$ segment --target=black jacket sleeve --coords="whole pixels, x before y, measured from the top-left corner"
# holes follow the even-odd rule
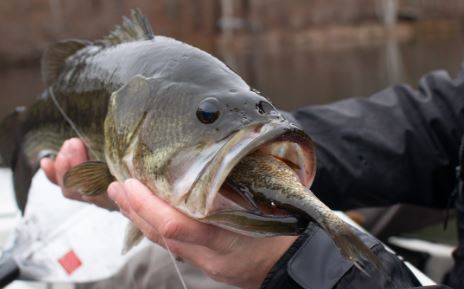
[[[318,163],[315,181],[311,189],[325,204],[334,209],[348,209],[366,206],[381,206],[399,203],[407,203],[441,208],[445,207],[456,182],[455,177],[455,169],[458,164],[458,148],[464,128],[464,72],[453,80],[443,71],[435,71],[422,78],[417,91],[405,85],[394,86],[367,98],[350,99],[322,106],[304,107],[287,116],[301,126],[315,142]]]
[[[370,247],[372,251],[379,259],[383,266],[383,270],[374,269],[366,263],[364,269],[368,274],[362,272],[349,261],[344,258],[325,232],[312,222],[305,232],[281,258],[272,269],[262,284],[261,289],[342,289],[355,288],[359,289],[417,288],[451,289],[442,285],[423,287],[399,258],[387,250],[374,238],[359,231],[355,231],[360,238]]]
[[[351,99],[321,106],[305,107],[286,116],[301,126],[315,142],[318,164],[316,177],[312,189],[320,199],[334,209],[348,209],[366,206],[381,206],[399,203],[408,203],[433,207],[445,207],[457,181],[455,171],[458,164],[458,153],[460,141],[464,130],[464,72],[453,80],[442,70],[425,75],[416,90],[404,85],[393,86],[368,98]],[[285,288],[289,289],[370,288],[422,288],[400,259],[374,240],[358,232],[363,240],[379,258],[384,265],[386,272],[374,272],[368,277],[344,259],[322,230],[310,224],[307,231],[292,246],[273,268],[263,283],[262,289]],[[445,286],[434,286],[428,288],[449,288]]]

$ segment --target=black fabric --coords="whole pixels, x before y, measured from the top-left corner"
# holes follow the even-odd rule
[[[290,277],[303,288],[320,289],[328,289],[333,288],[336,283],[354,266],[353,263],[344,258],[335,244],[330,238],[327,233],[316,226],[311,235],[310,234],[294,255],[289,261],[287,267],[287,271]],[[370,249],[379,243],[379,242],[365,234],[357,233]]]
[[[297,240],[290,249],[274,266],[263,283],[261,289],[276,289],[280,288],[293,289],[340,289],[357,288],[361,289],[368,288],[422,288],[414,276],[398,257],[388,251],[375,239],[356,230],[357,235],[368,245],[379,259],[383,266],[384,271],[379,271],[371,267],[368,271],[369,276],[359,270],[343,257],[324,231],[315,225],[310,224],[304,235]],[[437,286],[433,288],[449,288],[445,286]]]
[[[349,99],[327,105],[307,107],[294,111],[290,117],[312,137],[315,143],[318,164],[316,178],[311,190],[325,203],[333,209],[349,209],[367,206],[381,206],[399,203],[407,203],[432,207],[444,208],[455,184],[455,169],[458,164],[458,149],[464,126],[464,74],[453,80],[442,70],[423,77],[417,90],[403,85],[391,87],[368,98]]]
[[[380,259],[384,269],[384,272],[378,271],[371,271],[369,276],[359,272],[356,268],[352,268],[338,283],[335,288],[339,289],[352,288],[416,288],[420,287],[420,283],[411,272],[398,257],[393,254],[386,251],[383,245],[378,244],[371,249],[377,256]]]
[[[457,194],[456,196],[455,205],[457,217],[458,223],[457,221],[458,239],[458,246],[453,253],[453,257],[455,264],[453,268],[445,278],[445,283],[453,288],[458,289],[464,288],[464,136],[461,140],[461,143],[459,153],[459,158],[460,166],[457,170],[457,176],[459,180],[456,190]]]
[[[300,289],[301,287],[291,278],[287,272],[287,264],[291,258],[295,255],[295,252],[299,249],[302,244],[304,244],[306,239],[311,237],[316,231],[317,227],[314,223],[310,223],[303,234],[299,237],[272,268],[261,285],[261,289],[281,288],[294,289]]]
[[[316,177],[311,190],[331,208],[344,210],[368,206],[381,206],[404,203],[440,208],[445,208],[457,181],[455,171],[459,163],[458,153],[460,141],[464,130],[464,74],[462,73],[453,81],[446,72],[438,71],[429,74],[422,78],[416,90],[404,85],[394,86],[367,98],[350,99],[323,106],[304,107],[286,116],[303,128],[315,141],[318,164]],[[417,286],[413,277],[398,258],[386,251],[380,245],[373,248],[374,253],[378,255],[388,268],[392,282],[378,278],[368,278],[352,268],[343,276],[333,288],[405,288]],[[298,253],[291,257],[286,254],[275,266],[261,289],[288,288],[303,288],[308,289],[307,284],[297,284],[287,272],[287,266],[290,259],[311,258]],[[450,274],[450,278],[456,278],[461,284],[464,277],[462,268],[464,253],[464,242],[454,253],[456,262],[456,274]],[[456,204],[458,209],[459,225],[462,233],[464,229],[464,214],[459,215],[459,200]],[[445,286],[433,286],[429,288],[449,288]],[[313,244],[316,250],[322,245]],[[461,208],[464,213],[464,200]],[[307,232],[306,237],[310,236],[311,232]]]

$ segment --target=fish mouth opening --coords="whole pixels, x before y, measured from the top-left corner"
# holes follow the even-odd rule
[[[274,218],[293,216],[286,210],[275,206],[271,203],[256,204],[250,197],[240,193],[228,184],[227,177],[238,163],[245,157],[254,153],[269,155],[284,162],[297,174],[302,184],[307,187],[311,185],[314,179],[316,168],[315,152],[312,140],[300,129],[286,121],[254,125],[246,128],[232,135],[217,154],[208,167],[209,171],[209,183],[205,209],[205,217],[226,212],[248,212],[261,216],[267,216]]]

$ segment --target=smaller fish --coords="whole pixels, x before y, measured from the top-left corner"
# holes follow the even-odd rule
[[[305,219],[314,221],[328,233],[344,257],[354,263],[359,269],[367,274],[363,268],[369,262],[381,271],[382,267],[378,259],[364,243],[352,232],[351,228],[323,203],[307,188],[301,182],[298,176],[290,166],[294,165],[271,155],[255,152],[243,158],[227,177],[226,184],[232,188],[250,202],[256,211],[257,215],[293,215],[300,221],[296,224],[303,224]],[[212,218],[217,223],[226,222],[229,227],[236,223],[240,220],[233,220],[233,216],[229,215],[232,220],[218,220],[217,216],[213,215],[206,219]],[[300,225],[295,225],[296,232],[301,229]]]

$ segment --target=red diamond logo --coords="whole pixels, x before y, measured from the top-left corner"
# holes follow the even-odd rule
[[[70,275],[78,268],[82,265],[81,261],[72,249],[64,255],[60,258],[59,257],[58,261],[62,267],[67,273],[69,275]]]

